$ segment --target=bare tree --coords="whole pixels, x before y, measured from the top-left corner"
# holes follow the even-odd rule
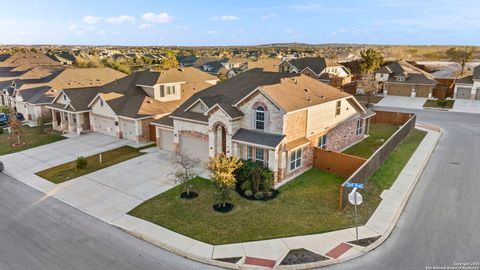
[[[177,150],[174,157],[173,162],[175,167],[175,171],[171,173],[175,176],[174,182],[179,183],[183,186],[182,190],[182,194],[186,194],[186,197],[189,198],[191,194],[192,185],[190,182],[190,180],[197,176],[196,170],[200,163],[200,160],[191,157],[186,153]]]
[[[378,84],[376,81],[373,73],[368,73],[366,74],[362,74],[362,79],[361,77],[360,85],[363,91],[364,97],[365,95],[366,107],[369,108],[372,100],[373,95],[374,96],[378,89]]]
[[[454,61],[460,64],[461,66],[461,75],[459,76],[463,76],[466,63],[471,61],[473,57],[475,52],[476,52],[473,47],[468,47],[460,48],[455,47],[451,48],[446,51],[446,55],[450,58],[450,60]]]

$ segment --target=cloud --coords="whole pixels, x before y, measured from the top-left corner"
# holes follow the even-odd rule
[[[121,15],[123,16],[111,17],[110,17],[105,20],[110,23],[122,24],[125,23],[130,23],[135,21],[135,18],[131,16],[127,15]]]
[[[268,14],[261,17],[262,20],[266,20],[274,18],[278,15],[274,13],[270,13],[272,14]]]
[[[224,15],[222,16],[215,16],[210,19],[210,20],[214,21],[218,20],[223,21],[235,21],[240,19],[240,17],[232,15]]]
[[[154,25],[150,24],[143,23],[139,25],[139,29],[149,29],[153,27],[153,26]]]
[[[211,30],[207,31],[207,34],[210,35],[218,35],[222,33],[221,31],[215,30]]]
[[[86,15],[88,16],[83,17],[83,21],[88,24],[95,24],[101,22],[103,18],[101,17]]]
[[[142,19],[147,22],[156,23],[171,23],[174,19],[174,17],[165,12],[159,13],[157,14],[150,12],[142,15]]]

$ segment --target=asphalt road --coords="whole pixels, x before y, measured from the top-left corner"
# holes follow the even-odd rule
[[[98,220],[53,198],[45,198],[43,194],[24,184],[0,172],[0,270],[125,270],[158,269],[172,270],[197,269],[216,269],[213,267],[194,262],[161,249]]]
[[[428,267],[441,267],[454,266],[458,263],[480,263],[480,115],[432,111],[412,111],[418,114],[417,121],[436,125],[442,127],[444,133],[437,146],[402,214],[396,227],[388,239],[376,249],[363,256],[345,263],[323,268],[325,270],[358,269],[380,270],[391,269],[405,270],[428,269]],[[480,269],[480,266],[472,269]]]
[[[480,262],[480,115],[430,111],[417,111],[418,121],[438,125],[444,129],[444,133],[394,230],[389,238],[377,249],[357,259],[322,269],[382,269],[405,270],[452,266],[457,263]],[[96,269],[214,269],[212,267],[190,261],[151,245],[87,215],[52,198],[44,198],[43,194],[0,173],[0,269],[43,270]]]

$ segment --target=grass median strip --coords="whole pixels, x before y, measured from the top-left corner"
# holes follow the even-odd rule
[[[87,164],[86,168],[82,169],[76,169],[76,161],[69,162],[41,171],[36,173],[37,175],[57,184],[94,172],[119,163],[145,154],[138,149],[130,146],[124,146],[107,151],[101,153],[102,157],[102,163],[100,163],[100,154],[85,157]]]
[[[192,180],[193,189],[200,196],[192,200],[180,199],[181,187],[177,186],[145,202],[132,210],[129,214],[156,224],[189,237],[212,244],[224,244],[259,240],[300,235],[319,233],[348,228],[354,226],[354,217],[353,208],[348,207],[343,211],[338,211],[339,185],[343,182],[344,178],[328,173],[312,169],[279,188],[280,194],[273,200],[265,202],[247,200],[232,191],[232,202],[235,206],[233,210],[226,214],[221,214],[214,211],[212,207],[214,200],[213,193],[215,189],[209,180],[198,177]],[[379,196],[383,190],[390,187],[425,136],[423,131],[414,130],[394,151],[384,164],[371,178],[364,193],[364,203],[359,207],[360,221],[364,224],[375,210],[381,200]]]

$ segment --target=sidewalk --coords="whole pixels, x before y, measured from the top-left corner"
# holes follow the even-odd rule
[[[415,152],[395,182],[389,190],[385,190],[381,195],[382,201],[366,225],[359,227],[359,240],[374,237],[380,237],[377,241],[366,247],[356,245],[348,242],[355,241],[355,227],[326,233],[232,244],[213,246],[176,233],[154,224],[128,215],[123,216],[113,221],[112,224],[136,236],[177,254],[195,260],[206,263],[234,269],[245,269],[261,267],[284,269],[305,269],[333,264],[352,259],[362,255],[379,246],[388,236],[395,226],[409,197],[441,135],[441,131],[436,128],[420,124],[416,127],[429,132],[428,133]],[[305,264],[289,265],[280,265],[283,259],[288,255],[291,250],[305,249],[324,257],[324,260]],[[236,263],[225,263],[225,261],[236,261]]]
[[[417,124],[417,128],[425,129],[428,133],[415,152],[389,191],[385,190],[381,195],[382,201],[366,225],[359,227],[359,239],[379,237],[374,243],[366,247],[355,245],[349,242],[356,240],[355,235],[355,228],[351,228],[327,233],[283,238],[215,246],[201,242],[169,230],[162,227],[126,214],[130,209],[167,188],[171,183],[160,184],[154,188],[150,185],[142,186],[141,191],[134,190],[128,181],[128,186],[122,187],[122,181],[117,181],[115,186],[105,181],[105,175],[120,177],[119,172],[126,174],[128,170],[133,171],[138,170],[144,173],[153,173],[163,175],[167,172],[155,169],[148,158],[160,154],[153,150],[149,154],[110,167],[88,175],[80,182],[92,184],[86,186],[74,180],[58,185],[52,183],[32,173],[39,168],[33,168],[24,173],[15,169],[12,171],[7,169],[7,173],[27,184],[76,208],[138,237],[179,255],[201,262],[234,269],[245,269],[263,267],[283,269],[304,269],[334,264],[355,258],[364,254],[381,244],[388,236],[393,229],[411,193],[441,134],[440,130],[425,125]],[[294,251],[300,249],[308,250],[311,255],[323,259],[312,263],[291,265],[281,265],[282,261]],[[83,193],[77,188],[90,189],[95,186],[95,195],[99,198],[92,198],[92,192]],[[121,194],[111,197],[112,192],[102,192],[108,189],[118,190]],[[68,192],[73,188],[79,192]],[[159,175],[148,175],[154,178]],[[99,186],[103,187],[97,190]]]

